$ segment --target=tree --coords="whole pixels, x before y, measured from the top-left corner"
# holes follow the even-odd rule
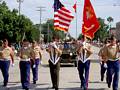
[[[107,24],[105,24],[105,20],[101,18],[98,18],[100,24],[100,28],[99,29],[95,34],[95,38],[93,39],[103,41],[105,38],[109,36],[109,34],[107,30],[109,28]]]
[[[108,22],[110,23],[114,21],[114,19],[113,18],[109,16],[107,19]]]
[[[78,40],[82,39],[82,34],[79,34]]]
[[[15,43],[13,42],[18,42],[22,41],[23,38],[25,38],[31,41],[33,39],[37,40],[39,36],[39,32],[35,26],[34,25],[32,21],[24,15],[20,15],[19,17],[18,12],[18,10],[14,9],[11,11],[7,6],[4,0],[0,5],[0,39],[6,38],[10,40],[8,41]]]
[[[42,24],[42,31],[41,32],[44,36],[44,40],[45,42],[49,42],[52,41],[52,37],[55,36],[59,36],[59,38],[63,40],[65,36],[65,33],[63,31],[55,30],[54,29],[54,25],[53,21],[55,20],[51,19],[48,19],[47,22]],[[39,24],[36,24],[36,28],[40,29],[39,28]],[[49,39],[49,40],[48,41],[48,39]]]
[[[108,29],[110,30],[111,28],[111,23],[115,20],[113,18],[109,16],[107,19],[109,27]],[[110,34],[110,33],[109,32],[109,34]]]

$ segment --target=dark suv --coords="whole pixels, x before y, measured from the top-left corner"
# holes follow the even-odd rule
[[[76,58],[77,54],[76,53],[76,49],[77,47],[75,43],[65,42],[63,45],[63,51],[61,57],[61,63],[62,63],[66,64],[64,63],[68,64],[66,63],[70,64],[74,64],[72,65],[77,66]]]

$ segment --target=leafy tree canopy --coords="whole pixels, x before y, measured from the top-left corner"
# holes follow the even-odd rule
[[[38,38],[36,37],[39,37],[39,33],[38,29],[34,26],[32,21],[24,15],[20,15],[19,17],[18,12],[18,10],[16,9],[10,10],[6,4],[4,0],[0,5],[0,39],[2,39],[6,38],[11,42],[13,43],[22,41],[24,38],[28,39],[30,41],[34,39],[37,40]]]

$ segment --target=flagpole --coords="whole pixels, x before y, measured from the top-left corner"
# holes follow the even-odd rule
[[[76,41],[77,39],[77,0],[76,2]]]

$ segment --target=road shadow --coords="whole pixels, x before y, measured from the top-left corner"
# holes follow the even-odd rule
[[[19,81],[9,81],[9,85],[11,83],[16,83],[17,84],[21,82]]]
[[[84,90],[79,87],[76,87],[74,88],[61,88],[61,90]],[[88,88],[88,90],[110,90],[106,88],[105,88],[93,89],[95,88]]]
[[[23,90],[21,85],[14,86],[17,84],[10,84],[14,82],[12,82],[10,83],[9,83],[7,87],[2,87],[4,86],[0,85],[0,90]],[[47,87],[43,88],[37,88],[37,86],[41,87],[40,86],[44,87],[42,86],[47,85],[48,87],[49,83],[43,83],[41,84],[30,84],[30,88],[29,86],[30,90],[48,90]]]
[[[60,88],[60,90],[84,90],[79,87],[75,87],[73,88]],[[92,88],[88,88],[88,90],[111,90],[107,88],[100,88],[96,89]],[[120,88],[118,89],[119,90],[120,90]]]
[[[0,86],[0,90],[23,90],[21,86],[8,87],[4,87]],[[48,87],[43,88],[39,88],[35,87],[38,85],[31,85],[29,90],[53,90],[55,89],[47,88]],[[72,87],[70,88],[59,88],[59,90],[84,90],[79,87]],[[99,89],[92,88],[88,88],[88,90],[110,90],[107,88],[97,88]],[[37,84],[40,85],[45,85],[43,84]],[[120,90],[120,88],[118,89],[119,90]]]
[[[0,90],[22,90],[22,87],[20,86],[8,87],[10,86],[6,87],[0,86]]]
[[[89,81],[89,83],[94,83],[92,84],[98,83],[96,84],[101,83],[105,83],[107,82],[95,81]]]
[[[89,83],[94,83],[92,84],[99,83],[105,83],[107,82],[95,81],[89,81]],[[82,83],[80,81],[78,82],[67,82],[70,83]]]

